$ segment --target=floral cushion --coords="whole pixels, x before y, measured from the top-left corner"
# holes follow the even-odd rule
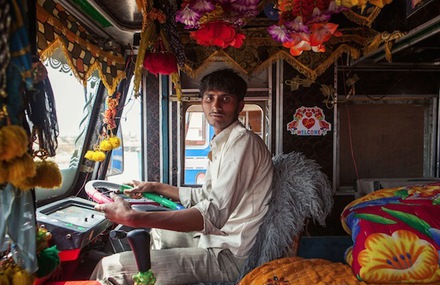
[[[384,189],[371,193],[354,201],[346,206],[341,215],[341,221],[345,231],[351,235],[353,240],[353,246],[346,251],[345,258],[357,278],[368,283],[432,283],[439,284],[440,280],[439,255],[440,245],[440,184],[431,184],[420,186],[412,186]]]

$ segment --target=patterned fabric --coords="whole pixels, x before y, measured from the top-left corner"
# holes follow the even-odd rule
[[[273,260],[258,267],[245,276],[237,285],[292,285],[333,284],[355,285],[368,284],[357,280],[352,273],[350,267],[341,263],[336,263],[322,259],[304,259],[300,257],[292,257]]]
[[[225,61],[234,68],[248,75],[257,74],[267,68],[278,60],[284,60],[298,71],[307,77],[314,80],[326,71],[329,67],[333,65],[335,60],[345,54],[349,55],[353,59],[358,59],[361,55],[361,51],[372,43],[374,38],[378,37],[379,33],[371,29],[364,29],[356,28],[341,30],[344,35],[343,37],[333,37],[326,44],[326,51],[317,53],[313,52],[305,52],[300,56],[292,56],[287,49],[284,48],[274,41],[267,32],[267,28],[251,28],[243,30],[246,36],[245,43],[241,48],[236,48],[230,47],[223,49],[211,46],[207,47],[198,45],[187,36],[183,35],[182,40],[185,47],[186,64],[182,70],[191,77],[195,77],[202,73],[211,62],[218,60]],[[373,50],[382,42],[376,41]]]
[[[1,0],[0,3],[0,63],[0,97],[6,97],[6,73],[10,58],[8,42],[8,34],[10,27],[11,18],[10,17],[10,8],[9,4],[7,0]],[[0,121],[2,118],[1,109],[0,111]]]
[[[51,0],[39,0],[37,4],[37,18],[38,22],[37,35],[37,43],[38,51],[42,60],[52,56],[60,48],[75,75],[85,85],[87,80],[93,72],[98,71],[99,75],[109,94],[113,94],[118,84],[125,76],[125,61],[122,55],[116,52],[106,51],[102,49],[103,42],[91,36],[87,29],[83,26],[59,4]]]
[[[371,193],[350,203],[343,211],[341,217],[343,227],[352,237],[354,244],[346,251],[346,261],[352,268],[353,272],[358,279],[370,283],[432,283],[439,284],[440,280],[439,254],[440,244],[440,183],[422,186],[412,186],[384,189]]]

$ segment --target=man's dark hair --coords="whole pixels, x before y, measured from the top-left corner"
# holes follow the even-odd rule
[[[241,101],[243,100],[246,94],[247,90],[247,83],[237,72],[232,69],[220,69],[204,76],[201,81],[200,86],[200,95],[202,96],[207,91],[213,90],[225,92],[225,93],[237,96],[238,100]]]

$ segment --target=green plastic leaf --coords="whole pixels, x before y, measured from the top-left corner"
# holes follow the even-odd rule
[[[420,218],[412,214],[407,213],[400,211],[388,209],[382,206],[382,210],[389,214],[405,223],[411,227],[430,237],[432,237],[431,233],[427,230],[431,228],[431,227],[427,222]]]
[[[373,222],[383,224],[396,224],[397,222],[393,220],[380,216],[375,214],[363,213],[358,213],[354,215],[356,216],[355,217]]]
[[[402,200],[405,200],[409,195],[408,190],[406,189],[402,189],[397,191],[396,190],[395,195],[401,197]]]

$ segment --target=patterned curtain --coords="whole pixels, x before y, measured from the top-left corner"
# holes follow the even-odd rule
[[[85,27],[64,9],[60,4],[56,3],[52,0],[38,0],[37,5],[37,46],[39,55],[42,60],[55,55],[57,52],[61,51],[76,77],[85,85],[87,80],[93,72],[98,71],[100,77],[109,94],[113,94],[118,84],[125,76],[125,59],[121,54],[113,51],[106,51],[101,48],[103,43],[90,35]]]

